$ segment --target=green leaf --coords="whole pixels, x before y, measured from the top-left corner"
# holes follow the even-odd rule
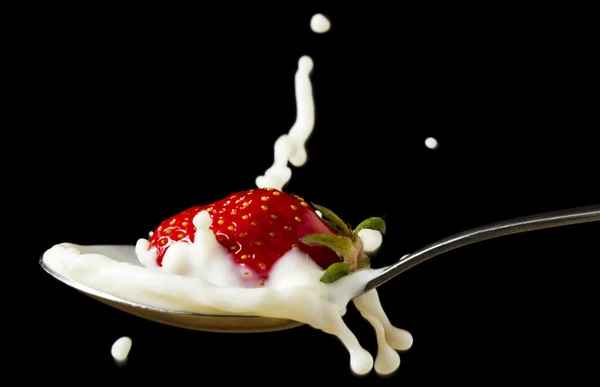
[[[383,234],[385,234],[386,230],[386,226],[385,222],[382,218],[376,217],[372,217],[365,220],[359,224],[356,228],[354,232],[358,236],[358,232],[362,229],[369,229],[378,231],[382,233]]]
[[[334,223],[326,219],[320,219],[327,224],[333,229],[337,232],[342,235],[344,235],[345,231],[341,229]]]
[[[350,272],[350,265],[345,262],[338,262],[340,263],[335,263],[331,265],[326,269],[321,278],[320,281],[326,283],[332,283],[345,276]]]
[[[324,219],[329,221],[336,225],[340,230],[343,230],[343,235],[352,237],[353,235],[351,229],[347,226],[345,222],[338,217],[335,213],[328,209],[324,207],[312,203],[313,207],[320,211],[322,214]]]
[[[322,245],[331,249],[340,255],[345,259],[349,260],[351,259],[355,259],[354,256],[356,253],[354,244],[350,238],[337,235],[321,234],[312,234],[300,239],[303,243],[313,243]]]

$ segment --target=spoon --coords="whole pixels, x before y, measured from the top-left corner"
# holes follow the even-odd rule
[[[548,228],[596,221],[600,221],[600,205],[587,206],[521,217],[486,225],[468,230],[437,241],[411,254],[407,255],[365,284],[364,288],[355,294],[353,298],[365,293],[381,285],[407,270],[433,257],[460,247],[478,242],[503,236]],[[246,333],[257,332],[269,332],[290,329],[304,324],[292,320],[254,316],[222,315],[212,315],[175,311],[151,307],[119,298],[93,289],[69,279],[53,271],[40,258],[40,264],[45,271],[62,282],[105,304],[134,315],[164,324],[187,329],[214,332]]]

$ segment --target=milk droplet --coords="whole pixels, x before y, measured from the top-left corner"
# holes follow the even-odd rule
[[[358,234],[361,239],[363,243],[363,250],[367,253],[373,252],[377,250],[381,246],[383,238],[382,233],[376,230],[366,229],[361,229]]]
[[[111,354],[116,364],[121,367],[126,365],[129,353],[132,346],[132,340],[128,337],[124,336],[115,341],[112,346],[111,350]]]
[[[324,15],[320,14],[316,14],[311,18],[310,25],[312,30],[316,33],[324,33],[330,30],[331,24],[330,22]]]
[[[428,137],[425,141],[425,145],[430,149],[434,149],[438,148],[439,144],[437,140],[436,139],[432,137]]]

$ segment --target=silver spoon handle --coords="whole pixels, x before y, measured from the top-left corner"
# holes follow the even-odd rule
[[[535,215],[520,217],[509,220],[498,222],[468,230],[440,240],[404,257],[388,268],[378,276],[370,281],[359,295],[379,286],[407,270],[433,257],[457,248],[478,242],[498,237],[530,231],[548,228],[596,221],[600,221],[600,204],[550,212]]]

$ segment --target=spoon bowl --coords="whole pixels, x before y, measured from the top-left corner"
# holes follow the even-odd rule
[[[472,229],[443,239],[427,246],[411,254],[406,255],[396,263],[387,267],[376,277],[372,279],[358,292],[353,297],[357,297],[379,286],[405,271],[433,257],[457,248],[478,242],[498,237],[530,231],[548,228],[596,221],[600,221],[600,205],[588,206],[527,216],[499,222]],[[185,312],[156,308],[125,300],[91,288],[69,279],[54,271],[45,264],[41,257],[40,264],[44,270],[58,280],[103,303],[133,315],[164,324],[186,329],[213,332],[242,333],[254,333],[279,331],[294,328],[305,324],[296,321],[284,319],[245,315],[219,315]]]
[[[218,315],[176,311],[156,308],[130,301],[93,289],[78,282],[73,281],[54,271],[40,259],[40,265],[46,272],[58,280],[92,298],[105,304],[120,310],[152,321],[185,329],[213,332],[234,333],[252,333],[271,332],[290,329],[304,324],[292,320],[244,315]]]
[[[233,333],[259,333],[279,331],[294,328],[305,324],[291,320],[256,316],[218,315],[207,315],[192,313],[180,313],[137,305],[130,305],[121,301],[116,301],[108,300],[102,297],[90,295],[93,298],[108,305],[123,311],[152,321],[185,329],[205,331],[210,332]]]

